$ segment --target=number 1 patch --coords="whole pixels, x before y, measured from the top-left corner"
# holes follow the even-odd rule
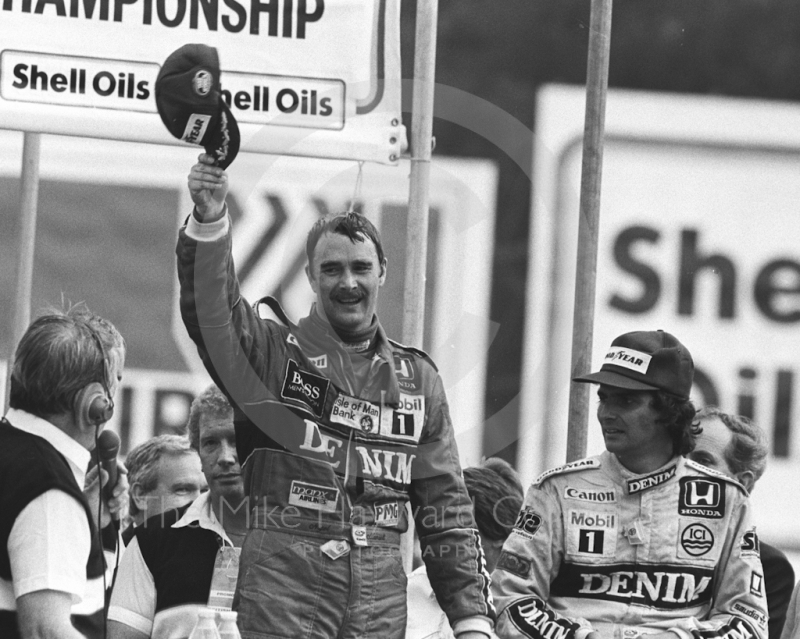
[[[580,529],[578,536],[578,551],[582,553],[596,554],[601,555],[603,554],[605,530]]]

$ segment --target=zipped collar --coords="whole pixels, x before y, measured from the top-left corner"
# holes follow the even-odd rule
[[[349,354],[331,327],[326,325],[317,315],[315,305],[312,305],[309,315],[301,319],[297,324],[293,323],[275,298],[268,296],[259,300],[254,306],[258,314],[258,305],[265,304],[288,329],[295,338],[307,357],[312,359],[326,353],[330,359],[334,355],[345,369],[345,362],[349,365]],[[375,355],[372,359],[379,358],[382,366],[388,364],[389,380],[388,388],[382,391],[381,403],[397,408],[400,401],[400,390],[394,364],[393,350],[380,321],[376,315]],[[339,385],[351,386],[346,379],[332,379]]]

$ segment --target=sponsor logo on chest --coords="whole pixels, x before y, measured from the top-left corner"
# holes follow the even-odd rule
[[[380,423],[381,408],[377,405],[362,399],[352,397],[344,394],[339,394],[334,401],[331,410],[330,421],[367,433],[377,432],[377,428]]]
[[[710,529],[702,524],[695,523],[686,527],[681,534],[680,542],[683,550],[691,557],[699,557],[705,555],[713,548],[714,542],[714,536]]]
[[[673,609],[689,607],[710,601],[712,593],[712,581],[711,570],[680,571],[665,567],[653,567],[643,568],[634,566],[602,567],[590,572],[584,565],[580,573],[580,578],[575,581],[576,592],[571,596],[586,597],[632,603],[638,603],[664,609]]]
[[[361,470],[364,477],[393,481],[406,485],[411,483],[412,465],[416,455],[397,451],[379,449],[356,444],[355,449],[358,453],[361,461]]]
[[[343,443],[340,439],[323,433],[315,422],[305,419],[305,432],[303,444],[299,446],[300,449],[314,453],[325,457],[324,461],[328,462],[332,468],[338,468],[342,460],[335,460],[337,453],[341,450]]]
[[[569,511],[569,521],[570,525],[585,528],[591,528],[616,529],[616,517],[615,513],[597,512]]]
[[[666,469],[635,479],[627,480],[628,494],[635,494],[662,484],[668,481],[675,476],[677,469],[677,465],[673,465]]]
[[[564,490],[564,498],[572,500],[597,503],[613,503],[617,501],[615,492],[613,490],[609,491],[587,490],[567,486]]]
[[[330,382],[327,378],[302,370],[294,360],[288,359],[284,380],[281,390],[281,398],[301,403],[318,417],[322,416],[326,395]]]
[[[724,480],[712,478],[689,477],[680,479],[679,515],[711,519],[723,519],[725,511],[725,487]]]
[[[324,512],[335,512],[338,499],[339,490],[337,488],[318,485],[294,480],[291,485],[288,503],[291,505]]]
[[[425,418],[425,397],[421,395],[409,395],[401,392],[398,407],[394,409],[384,406],[380,416],[380,434],[391,438],[414,443],[419,442]]]

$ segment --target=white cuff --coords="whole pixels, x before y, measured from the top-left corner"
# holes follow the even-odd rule
[[[227,209],[227,204],[225,204],[223,210],[223,214],[221,218],[212,222],[202,223],[197,220],[193,212],[189,217],[186,227],[186,232],[187,236],[197,241],[214,241],[220,239],[226,235],[230,224]]]
[[[487,637],[491,637],[493,629],[491,620],[487,617],[478,615],[458,620],[453,627],[454,634],[457,638],[460,634],[467,632],[479,632],[486,635]]]

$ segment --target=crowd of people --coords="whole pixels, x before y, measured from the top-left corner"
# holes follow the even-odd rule
[[[750,420],[708,406],[697,412],[690,398],[695,367],[688,348],[667,331],[636,331],[615,338],[599,371],[573,380],[597,386],[598,416],[606,451],[546,471],[525,490],[512,466],[496,457],[462,471],[442,379],[426,353],[389,339],[375,311],[388,266],[379,232],[365,216],[351,211],[322,217],[308,233],[306,273],[316,299],[308,316],[294,324],[273,298],[252,305],[241,296],[232,256],[231,227],[226,204],[228,174],[203,153],[187,178],[194,209],[180,229],[177,248],[181,315],[213,382],[193,400],[185,435],[159,435],[137,445],[122,462],[92,458],[102,429],[114,413],[114,396],[123,374],[127,346],[115,326],[81,306],[48,311],[32,322],[17,346],[10,378],[10,407],[0,425],[0,531],[5,541],[0,558],[0,638],[188,638],[203,609],[234,610],[242,638],[512,639],[797,639],[799,608],[791,565],[781,551],[760,541],[748,500],[766,466],[767,452],[762,432]],[[403,534],[413,527],[416,543],[411,573]]]

